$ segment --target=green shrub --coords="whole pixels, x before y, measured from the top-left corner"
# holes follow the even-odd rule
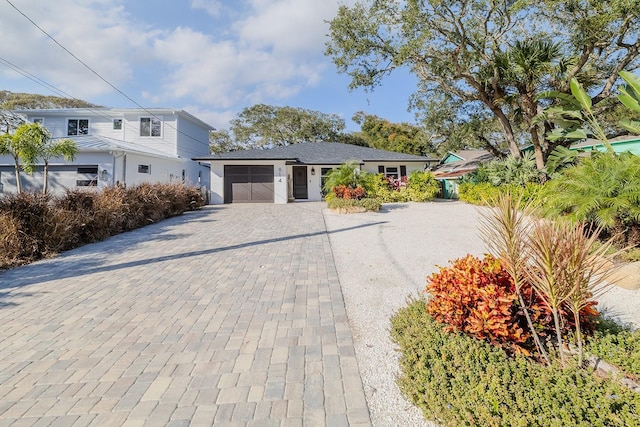
[[[363,208],[367,211],[379,211],[381,207],[381,203],[379,200],[371,198],[357,199],[349,199],[334,197],[327,200],[327,207],[331,209],[343,209],[358,208]]]
[[[514,185],[523,187],[526,183],[536,182],[540,182],[540,171],[537,169],[534,154],[530,152],[525,152],[521,158],[516,158],[510,155],[503,159],[491,161],[486,167],[486,171],[490,182],[497,186],[504,185]]]
[[[632,330],[628,328],[598,328],[595,332],[594,336],[588,339],[585,348],[587,353],[597,356],[618,367],[628,374],[633,375],[636,380],[640,380],[640,330]]]
[[[474,425],[485,426],[589,426],[593,425],[622,426],[640,426],[640,393],[635,393],[612,381],[597,378],[590,372],[575,366],[559,367],[555,364],[547,367],[535,363],[521,356],[510,358],[500,349],[462,334],[448,332],[428,314],[424,300],[414,300],[391,318],[391,336],[401,350],[401,375],[398,381],[401,391],[422,410],[427,418],[438,421],[446,426]]]
[[[440,186],[438,182],[435,178],[432,173],[415,170],[409,174],[407,188],[408,194],[410,201],[423,202],[433,200],[440,190]]]
[[[436,196],[440,189],[439,183],[431,173],[416,170],[411,172],[408,177],[400,180],[391,180],[382,174],[370,175],[366,181],[368,197],[375,197],[383,203],[422,202],[430,201]]]
[[[598,153],[589,158],[583,159],[579,164],[564,169],[558,178],[552,180],[545,186],[544,197],[546,211],[548,216],[565,216],[574,220],[587,222],[603,227],[609,236],[621,233],[620,246],[640,244],[640,173],[640,157],[627,153],[617,155],[605,153]]]
[[[536,202],[542,199],[545,185],[531,182],[524,185],[503,185],[497,186],[487,182],[475,184],[470,182],[465,182],[459,186],[458,192],[460,200],[469,203],[477,205],[490,205],[492,201],[496,200],[500,194],[510,193],[516,198],[520,198],[523,205],[530,202]]]

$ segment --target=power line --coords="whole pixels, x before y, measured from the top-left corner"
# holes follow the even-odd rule
[[[6,2],[38,29],[55,43],[62,49],[80,63],[91,72],[127,99],[136,105],[140,108],[146,111],[146,109],[141,105],[118,88],[107,80],[101,75],[91,67],[79,58],[59,42],[24,13],[13,4],[10,0],[6,0]]]
[[[81,102],[85,102],[65,92],[52,84],[51,84],[9,61],[4,58],[0,57],[0,63],[1,63],[11,69],[59,96],[69,99]],[[120,116],[114,115],[106,115],[104,110],[91,107],[82,107],[87,110],[88,110],[101,117],[109,120],[121,118]],[[127,128],[134,131],[138,130],[127,121],[126,124]]]
[[[79,58],[68,49],[55,39],[55,38],[42,28],[28,16],[14,5],[10,0],[4,0],[13,8],[33,25],[73,58],[104,82],[138,107],[149,114],[153,117],[164,122],[169,127],[173,129],[177,132],[197,142],[202,142],[187,134],[161,119],[154,114],[107,80],[99,73]]]

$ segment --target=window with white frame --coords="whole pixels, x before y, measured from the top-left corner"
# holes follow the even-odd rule
[[[138,166],[138,173],[149,174],[150,174],[150,165],[140,164]]]
[[[387,178],[391,178],[398,179],[399,177],[398,172],[398,168],[396,167],[386,167],[385,174],[385,175]]]
[[[36,118],[34,118],[32,119],[32,123],[37,123],[43,125],[44,121],[44,118],[40,117]]]
[[[386,167],[381,164],[378,168],[378,172],[384,174],[388,178],[400,179],[405,176],[407,176],[407,170],[405,164],[398,167],[392,166],[394,167]]]
[[[113,119],[113,130],[120,130],[122,129],[122,125],[123,121],[122,119]]]
[[[140,117],[140,136],[155,137],[161,137],[161,120],[156,117]]]
[[[67,130],[67,135],[71,136],[78,135],[87,135],[89,132],[89,119],[68,119]]]

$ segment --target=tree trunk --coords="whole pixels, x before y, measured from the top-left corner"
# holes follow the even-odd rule
[[[542,170],[545,166],[545,158],[542,147],[540,143],[539,135],[537,126],[533,126],[530,131],[532,142],[534,149],[537,170]]]
[[[47,194],[48,190],[48,163],[45,159],[44,166],[44,172],[43,170],[44,175],[43,194]]]
[[[499,121],[502,127],[511,155],[516,158],[521,158],[521,153],[520,149],[517,144],[513,130],[513,129],[509,120],[501,109],[492,105],[489,105],[490,110],[495,114]]]
[[[17,191],[19,195],[22,191],[22,189],[20,177],[20,166],[17,158],[14,157],[15,174],[16,178],[16,181]]]

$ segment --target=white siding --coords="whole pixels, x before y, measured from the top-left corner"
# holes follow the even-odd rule
[[[176,130],[177,122],[174,116],[170,115],[154,115],[161,120],[161,137],[140,136],[140,118],[147,117],[152,117],[152,115],[142,112],[135,111],[135,112],[125,114],[124,118],[126,127],[124,134],[124,141],[140,145],[141,146],[148,147],[171,156],[177,156]]]
[[[376,174],[378,173],[378,166],[381,165],[385,166],[385,168],[392,167],[397,167],[400,172],[400,166],[406,166],[407,176],[414,170],[424,171],[426,163],[422,162],[408,162],[372,162],[366,163],[361,167],[368,172]]]
[[[81,188],[76,186],[77,180],[89,180],[96,179],[97,187],[81,187],[89,189],[102,188],[111,184],[111,176],[109,172],[113,167],[113,157],[107,153],[80,153],[73,162],[68,164],[54,159],[50,162],[50,170],[48,176],[50,194],[63,194],[68,189]],[[17,191],[13,160],[8,156],[0,156],[0,181],[4,193]],[[30,191],[41,191],[44,183],[43,165],[39,165],[38,170],[31,175],[21,170],[20,174],[23,190]],[[82,174],[77,172],[77,167],[91,167],[96,166],[99,174]],[[107,172],[100,175],[103,170]]]
[[[181,116],[178,116],[177,150],[177,155],[184,158],[188,158],[208,156],[210,154],[209,143],[209,130],[197,125],[191,121]]]

